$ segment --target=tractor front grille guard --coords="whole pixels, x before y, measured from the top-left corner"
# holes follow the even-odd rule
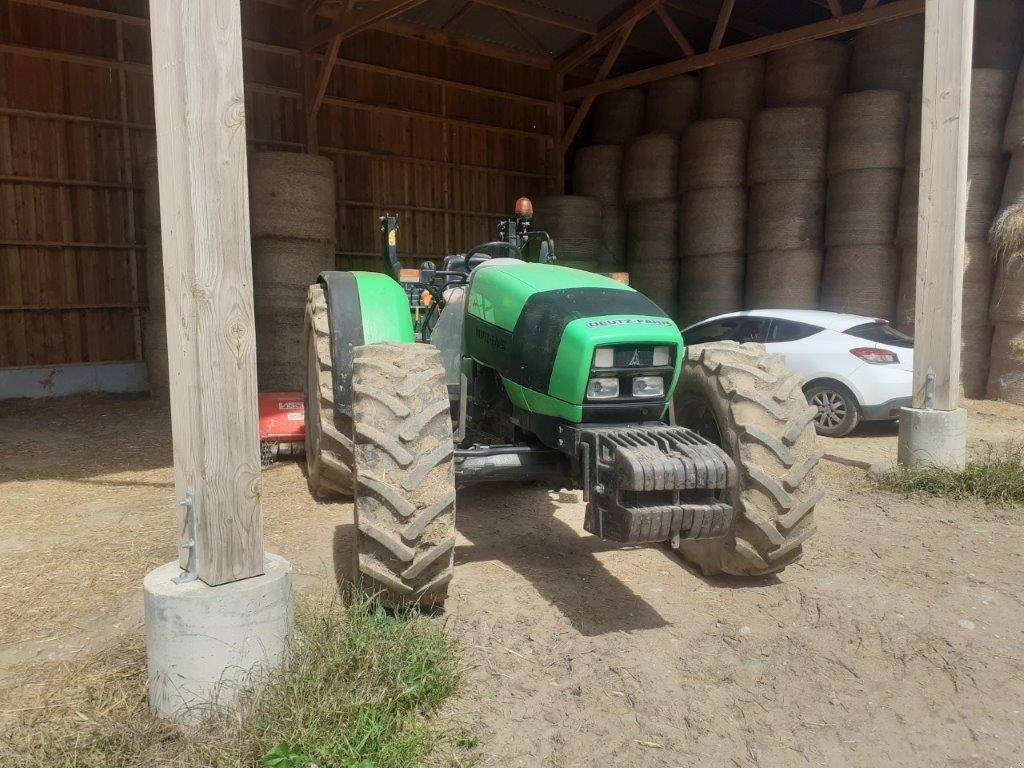
[[[686,539],[706,539],[726,535],[732,520],[732,506],[722,499],[736,483],[737,471],[730,457],[718,447],[688,429],[656,423],[624,427],[582,426],[574,428],[577,459],[587,508],[584,528],[602,538],[633,543]]]

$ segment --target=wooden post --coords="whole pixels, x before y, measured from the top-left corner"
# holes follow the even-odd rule
[[[150,5],[155,115],[158,157],[176,495],[179,503],[191,494],[195,516],[194,566],[200,579],[211,586],[259,575],[264,567],[257,412],[256,361],[248,204],[240,6],[237,0],[161,0]],[[178,512],[182,541],[187,540],[184,509]],[[184,566],[190,553],[183,549],[181,561]]]
[[[916,300],[914,368],[914,407],[950,411],[958,409],[960,396],[961,317],[967,192],[968,144],[974,0],[927,0],[924,56]]]
[[[552,139],[549,145],[549,158],[548,169],[551,177],[548,182],[549,191],[557,196],[565,193],[565,149],[562,145],[562,138],[565,126],[565,103],[561,95],[564,88],[565,74],[553,71],[551,86],[552,97],[551,124]]]

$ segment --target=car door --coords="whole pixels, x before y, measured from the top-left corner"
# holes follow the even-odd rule
[[[808,380],[825,374],[822,367],[826,356],[821,346],[815,343],[815,338],[825,330],[821,327],[807,323],[774,318],[768,329],[765,344],[766,351],[784,356],[789,369],[804,376]]]

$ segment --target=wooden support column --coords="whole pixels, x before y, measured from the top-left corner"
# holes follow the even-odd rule
[[[562,145],[562,140],[565,124],[565,103],[562,97],[565,77],[564,73],[557,71],[552,71],[552,112],[550,122],[552,133],[552,139],[549,146],[550,157],[549,168],[551,179],[549,184],[551,193],[560,195],[565,193],[565,149]]]
[[[257,413],[256,361],[248,203],[240,6],[237,0],[161,0],[150,5],[155,115],[158,156],[176,496],[180,503],[191,493],[195,515],[195,567],[200,579],[211,586],[259,575],[264,568]],[[183,510],[178,513],[183,541],[187,540]],[[185,564],[189,553],[183,550],[181,562]]]
[[[926,407],[926,390],[933,389],[932,409],[950,411],[959,407],[962,297],[967,186],[968,144],[974,0],[927,0],[924,55],[917,272],[914,366],[914,408]]]

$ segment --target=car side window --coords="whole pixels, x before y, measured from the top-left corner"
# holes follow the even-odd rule
[[[769,323],[769,319],[752,317],[754,318],[745,318],[737,334],[732,338],[741,343],[761,343],[765,341]]]
[[[806,338],[819,332],[824,329],[810,324],[778,319],[772,321],[767,338],[768,343],[781,343],[794,341]]]
[[[732,339],[739,324],[738,318],[727,318],[720,320],[713,321],[699,325],[684,332],[684,342],[687,346],[718,341]]]

